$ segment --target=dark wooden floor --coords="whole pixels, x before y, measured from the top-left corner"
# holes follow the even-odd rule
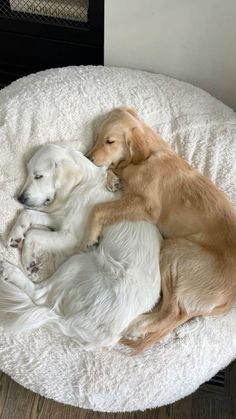
[[[171,405],[157,409],[144,412],[136,412],[124,414],[105,414],[88,411],[60,404],[37,395],[25,389],[11,380],[9,377],[2,373],[0,376],[0,418],[3,419],[99,419],[197,419],[236,419],[236,361],[226,369],[224,384],[219,387],[212,385],[205,385],[192,395]]]

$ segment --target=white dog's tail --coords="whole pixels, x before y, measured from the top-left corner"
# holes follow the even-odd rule
[[[13,284],[1,278],[0,283],[0,319],[4,326],[4,328],[8,330],[12,333],[17,333],[30,331],[38,328],[48,323],[54,322],[58,322],[59,316],[50,309],[49,307],[41,305],[37,305],[27,293],[27,292]]]

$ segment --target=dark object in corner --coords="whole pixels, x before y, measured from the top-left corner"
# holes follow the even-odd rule
[[[0,29],[1,49],[0,72],[0,85],[3,86],[20,77],[41,70],[70,65],[94,65],[103,64],[104,22],[104,0],[0,0]]]

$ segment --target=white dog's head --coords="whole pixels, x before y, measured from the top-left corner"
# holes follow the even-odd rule
[[[47,145],[41,147],[34,155],[29,162],[27,166],[28,175],[27,179],[19,196],[18,201],[28,207],[44,208],[57,201],[61,201],[67,198],[71,191],[80,183],[83,178],[88,177],[88,170],[91,174],[95,167],[82,153],[62,147],[54,145]]]

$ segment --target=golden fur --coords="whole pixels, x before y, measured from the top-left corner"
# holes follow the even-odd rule
[[[90,151],[90,157],[96,165],[103,165],[113,169],[114,173],[121,179],[124,191],[123,197],[117,201],[97,205],[91,213],[85,245],[90,246],[96,242],[104,226],[123,220],[147,220],[157,225],[165,239],[162,246],[160,263],[162,282],[162,300],[153,312],[139,317],[131,326],[134,336],[141,336],[137,341],[128,339],[124,342],[138,351],[142,350],[194,316],[219,314],[227,311],[236,300],[236,211],[225,195],[206,177],[188,164],[169,147],[160,136],[140,120],[135,112],[127,108],[118,108],[110,112],[100,126],[95,145]]]

